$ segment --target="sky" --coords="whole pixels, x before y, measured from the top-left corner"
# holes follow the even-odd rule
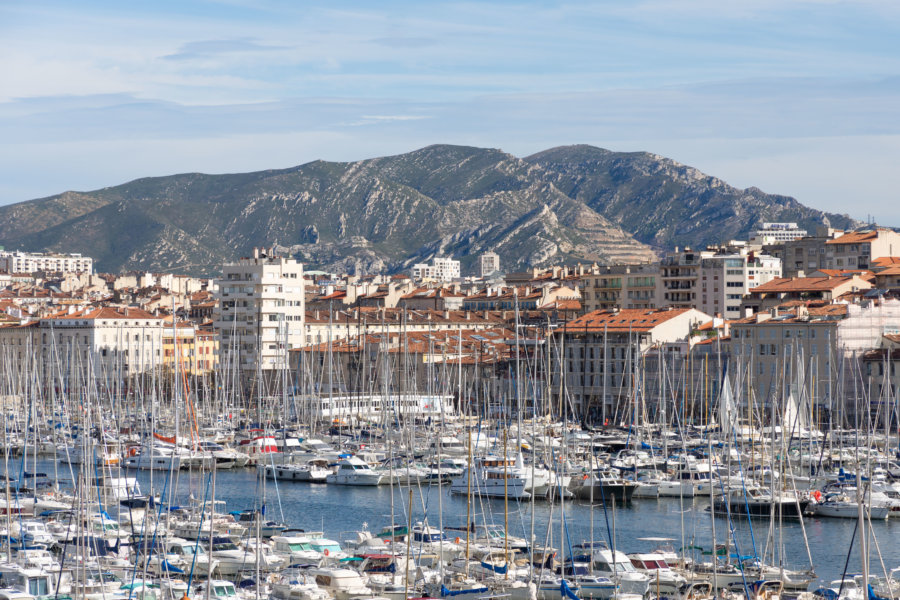
[[[405,152],[437,142],[492,147],[521,157],[554,146],[583,143],[621,151],[644,150],[672,158],[736,185],[792,196],[813,207],[900,227],[900,3],[895,0],[683,0],[532,2],[229,0],[157,0],[153,2],[0,0],[0,205],[72,190],[88,191],[142,177],[195,171],[217,173],[288,167],[318,159],[348,161]]]

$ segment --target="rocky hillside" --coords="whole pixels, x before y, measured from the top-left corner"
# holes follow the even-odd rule
[[[718,179],[667,158],[645,152],[621,153],[585,145],[553,148],[525,158],[526,162],[540,167],[544,179],[569,197],[578,200],[632,234],[641,242],[665,249],[678,245],[702,246],[734,239],[743,239],[762,222],[797,222],[812,232],[817,225],[829,224],[837,228],[853,228],[863,224],[847,216],[826,213],[804,206],[792,197],[768,194],[756,188],[737,189]]]
[[[791,198],[767,195],[756,189],[740,190],[668,159],[645,153],[616,153],[588,146],[559,147],[523,159],[492,149],[439,145],[401,155],[349,163],[314,162],[289,169],[225,175],[186,174],[143,179],[91,192],[71,192],[0,208],[0,244],[10,249],[82,252],[95,258],[98,271],[146,269],[215,274],[222,262],[249,254],[253,247],[275,244],[287,248],[310,267],[363,272],[396,271],[436,255],[452,255],[470,266],[481,251],[496,250],[506,270],[551,263],[582,261],[615,262],[648,260],[656,250],[678,244],[702,245],[744,235],[761,220],[796,220],[809,227],[829,221],[835,226],[853,226],[850,218],[813,211]]]

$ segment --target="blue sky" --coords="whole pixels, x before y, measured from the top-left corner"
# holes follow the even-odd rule
[[[894,1],[784,0],[652,0],[632,2],[461,2],[158,1],[146,3],[102,1],[60,2],[0,0],[0,204],[71,190],[90,190],[140,177],[189,171],[230,172],[285,167],[318,159],[353,160],[408,151],[434,142],[499,147],[520,157],[556,145],[587,143],[616,150],[647,150],[689,164],[738,186],[791,195],[814,207],[900,226],[900,3]]]

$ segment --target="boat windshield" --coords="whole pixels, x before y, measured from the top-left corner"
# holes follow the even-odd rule
[[[215,595],[219,597],[234,596],[236,595],[236,591],[233,586],[223,585],[215,585],[214,588]]]

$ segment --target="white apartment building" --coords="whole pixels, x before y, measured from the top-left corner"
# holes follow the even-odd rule
[[[240,259],[236,262],[224,265],[222,276],[217,282],[215,326],[220,336],[220,361],[234,360],[243,371],[270,370],[287,368],[289,350],[303,346],[304,318],[305,308],[303,266],[292,258],[277,256],[272,249],[254,249],[253,257]]]
[[[460,261],[450,258],[436,257],[432,259],[432,264],[421,263],[415,264],[412,268],[412,278],[418,280],[432,280],[444,282],[449,282],[454,280],[460,278]]]
[[[688,248],[670,253],[660,262],[660,307],[668,306],[697,309],[711,315],[719,314],[728,319],[741,318],[741,302],[744,295],[757,286],[780,277],[782,272],[781,259],[750,250],[742,242],[723,247],[710,247],[702,251],[694,251]]]
[[[163,365],[163,319],[140,309],[103,307],[40,320],[35,334],[39,337],[35,343],[39,348],[45,371],[54,374],[66,369],[71,373],[79,372],[93,378],[124,377],[146,372]]]
[[[49,272],[74,273],[92,273],[92,258],[76,254],[32,253],[17,251],[0,251],[0,271],[5,271],[9,273],[32,273],[40,271]]]
[[[500,270],[500,260],[498,255],[493,252],[486,252],[480,256],[480,265],[479,274],[482,278]]]
[[[712,315],[719,314],[727,319],[742,318],[741,307],[743,296],[755,287],[780,277],[782,272],[781,259],[742,250],[740,252],[719,255],[705,256],[700,260],[699,301],[697,308],[705,313]]]
[[[799,228],[798,223],[788,222],[781,223],[771,222],[763,222],[760,229],[756,230],[750,239],[750,243],[756,245],[763,245],[778,244],[803,238],[807,236],[807,231]]]

